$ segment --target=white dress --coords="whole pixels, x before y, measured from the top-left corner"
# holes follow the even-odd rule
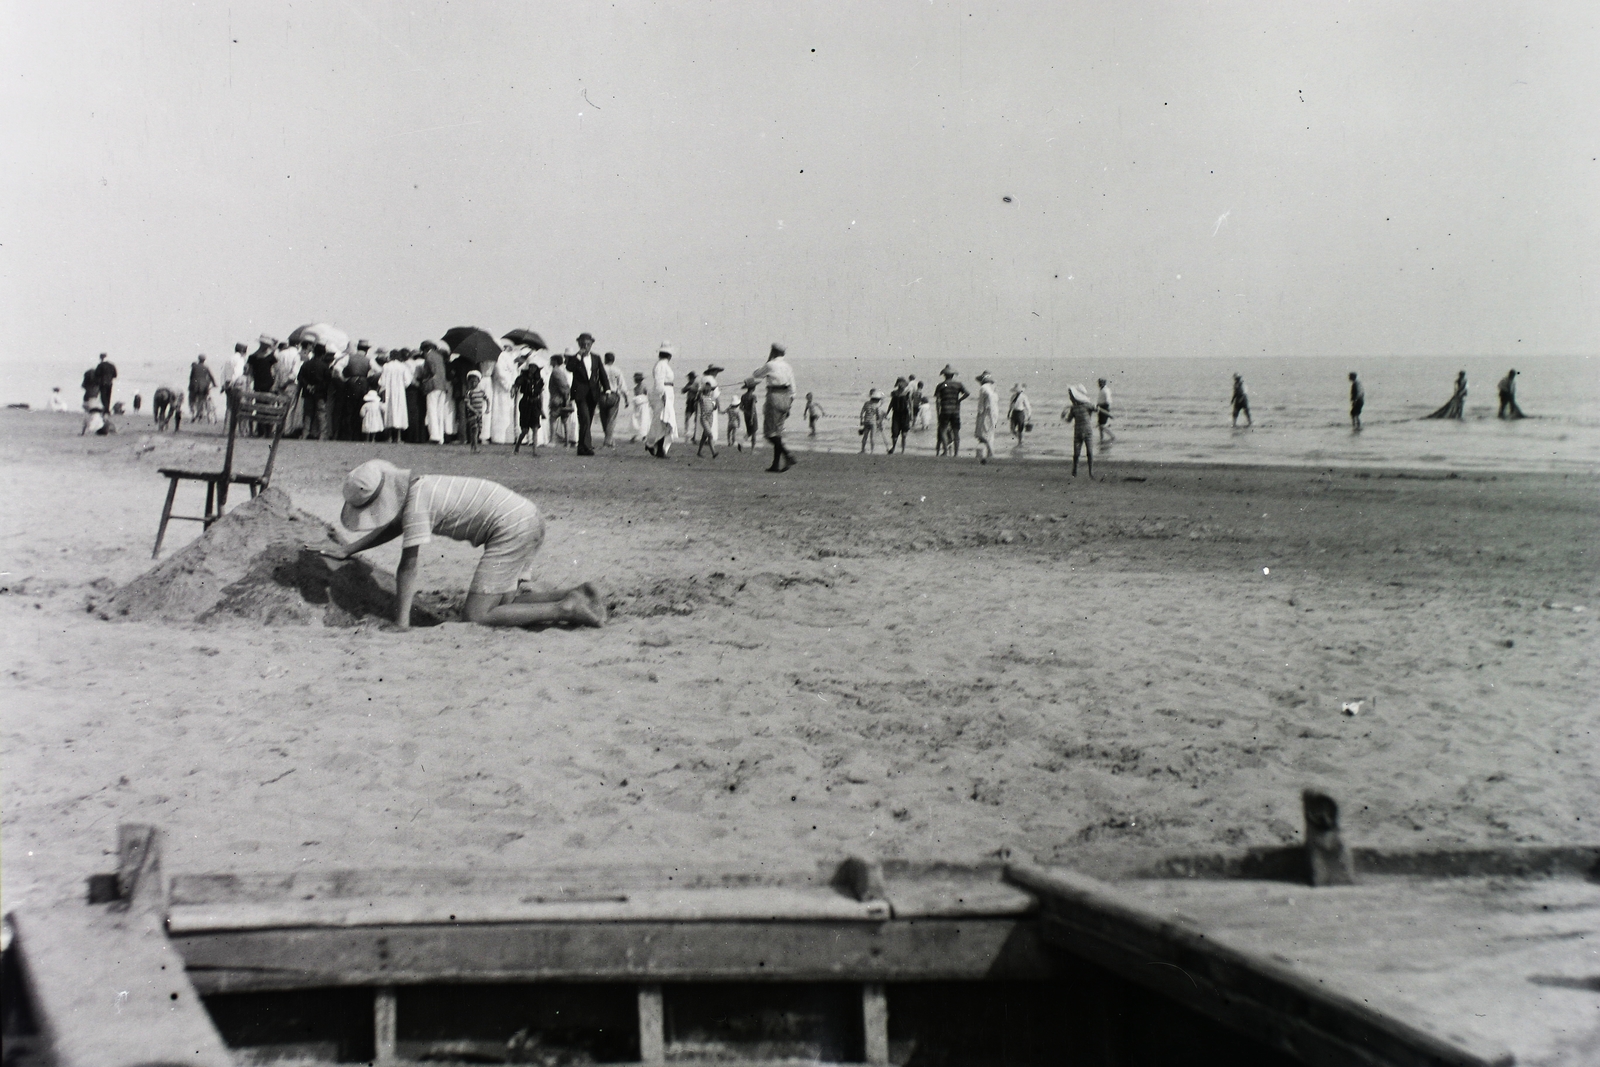
[[[1000,417],[1000,406],[997,392],[992,383],[985,382],[979,388],[975,436],[978,441],[992,442]]]
[[[409,429],[409,419],[406,390],[414,378],[410,366],[404,361],[391,359],[383,365],[379,378],[379,387],[383,396],[385,429]]]
[[[384,411],[382,401],[376,391],[370,391],[365,395],[361,411],[362,429],[364,433],[381,433],[385,429],[384,422]]]
[[[496,363],[492,379],[491,408],[486,437],[491,443],[511,444],[516,438],[516,420],[514,387],[518,372],[515,354],[511,351],[503,351]]]
[[[631,397],[633,428],[632,440],[641,440],[647,435],[650,423],[649,395],[648,391],[634,393]]]
[[[650,402],[652,421],[644,440],[647,446],[662,442],[669,447],[677,432],[675,377],[670,360],[658,358],[653,374]]]

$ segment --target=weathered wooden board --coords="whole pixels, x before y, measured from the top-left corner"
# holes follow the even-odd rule
[[[312,900],[248,901],[201,905],[174,905],[169,910],[168,929],[175,934],[208,931],[309,927],[343,927],[414,924],[671,920],[685,922],[788,919],[793,920],[881,921],[890,917],[890,906],[884,901],[855,901],[827,888],[756,887],[750,888],[673,889],[632,892],[619,899],[565,900],[557,898],[530,900],[519,897],[441,895],[436,897],[338,897]]]
[[[1054,975],[1050,954],[1041,946],[1033,922],[1004,919],[933,919],[874,923],[854,921],[772,922],[561,922],[300,929],[174,934],[173,942],[188,966],[191,979],[202,993],[304,988],[351,984],[386,985],[459,981],[650,981],[852,981],[1039,979]]]
[[[53,1060],[60,1067],[164,1067],[182,1063],[196,1067],[230,1067],[234,1063],[186,975],[182,958],[169,945],[158,915],[143,911],[114,910],[109,906],[69,905],[37,910],[22,909],[10,915],[15,937],[11,949],[19,954],[31,1004]]]
[[[1034,897],[1016,887],[994,880],[936,880],[886,878],[885,895],[896,918],[933,918],[1024,916],[1036,911]]]
[[[1577,878],[1460,878],[1443,880],[1369,877],[1357,886],[1316,889],[1280,884],[1237,882],[1130,882],[1122,888],[1147,906],[1204,929],[1213,940],[1272,961],[1331,990],[1378,1006],[1384,1011],[1462,1042],[1466,1047],[1504,1047],[1521,1063],[1600,1063],[1600,885]]]
[[[170,882],[170,902],[179,905],[336,899],[369,899],[386,897],[491,896],[536,901],[624,899],[637,890],[827,885],[827,879],[815,870],[769,869],[750,870],[615,866],[587,868],[517,869],[448,869],[412,868],[303,871],[287,873],[257,872],[175,875]]]
[[[1039,895],[1045,940],[1315,1063],[1394,1065],[1600,1062],[1600,955],[1600,887],[1580,880],[1457,879],[1453,880],[1370,879],[1357,886],[1315,888],[1263,882],[1143,881],[1109,884],[1067,872],[1017,868],[1012,877]]]

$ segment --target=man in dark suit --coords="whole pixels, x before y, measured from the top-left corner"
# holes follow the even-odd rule
[[[117,369],[113,363],[109,361],[107,353],[100,353],[98,363],[93,369],[94,380],[97,386],[100,402],[106,414],[110,414],[112,409],[111,402],[113,384],[118,375]]]
[[[577,456],[591,456],[595,454],[592,443],[591,423],[604,395],[611,390],[611,384],[600,356],[592,351],[594,340],[591,334],[584,332],[578,336],[579,353],[570,359],[569,368],[572,377],[571,392],[578,424],[578,437]]]

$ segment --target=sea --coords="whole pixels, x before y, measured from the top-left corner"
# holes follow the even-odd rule
[[[1096,461],[1428,469],[1457,471],[1600,472],[1600,357],[1543,356],[1518,361],[1517,399],[1526,419],[1498,420],[1497,383],[1513,365],[1503,357],[1373,357],[1131,358],[1098,361],[1038,359],[954,360],[960,378],[975,395],[977,372],[992,372],[1004,412],[1014,385],[1024,385],[1033,409],[1033,427],[1019,447],[1008,433],[997,445],[997,456],[1008,459],[1071,460],[1071,426],[1061,418],[1070,385],[1082,385],[1094,397],[1101,377],[1111,386],[1114,441],[1096,447]],[[888,393],[900,375],[916,375],[930,392],[944,361],[892,363],[858,359],[793,360],[798,380],[794,422],[809,390],[827,411],[815,438],[795,437],[803,446],[832,451],[859,450],[859,411],[872,387]],[[1462,421],[1426,419],[1452,396],[1457,372],[1468,374],[1468,397]],[[1233,373],[1244,376],[1254,422],[1234,428],[1230,418]],[[1357,371],[1366,391],[1361,431],[1349,424],[1348,373]],[[963,454],[971,457],[975,400],[963,404]],[[934,452],[934,430],[911,434],[910,452]],[[734,374],[723,375],[724,390],[738,385]]]
[[[1600,472],[1600,356],[1474,357],[1374,356],[1357,357],[1127,358],[1105,360],[1036,358],[953,359],[960,378],[975,395],[979,371],[992,372],[1004,408],[1014,385],[1024,385],[1033,407],[1033,428],[1018,447],[1009,434],[997,441],[997,457],[1007,460],[1071,460],[1071,427],[1061,419],[1069,386],[1082,385],[1094,396],[1097,379],[1104,376],[1112,388],[1114,441],[1096,448],[1096,461],[1426,469],[1455,471]],[[804,449],[857,452],[859,412],[871,388],[889,392],[898,376],[916,376],[930,393],[945,360],[894,361],[878,358],[790,358],[799,381],[790,442]],[[1514,364],[1519,372],[1516,398],[1527,418],[1511,421],[1496,419],[1496,384]],[[114,397],[128,404],[137,392],[147,405],[157,383],[151,372],[125,365]],[[1458,370],[1468,374],[1469,392],[1463,421],[1427,420],[1425,416],[1449,400]],[[48,406],[49,384],[18,380],[0,382],[5,402],[25,401],[38,411]],[[1235,429],[1230,422],[1231,379],[1236,372],[1246,380],[1254,425]],[[1367,394],[1360,432],[1348,423],[1348,372],[1358,371]],[[800,412],[805,392],[813,392],[826,413],[814,438],[807,437]],[[761,361],[718,357],[730,369],[721,376],[725,395],[738,390],[740,378]],[[963,456],[971,458],[975,399],[963,404]],[[911,435],[910,452],[931,454],[935,448],[932,427]],[[75,375],[59,384],[74,411],[80,398]],[[626,376],[650,369],[644,360],[618,357]],[[679,380],[698,363],[680,359]]]

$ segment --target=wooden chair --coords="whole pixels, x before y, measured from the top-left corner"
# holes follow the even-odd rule
[[[223,516],[231,484],[248,485],[252,499],[270,484],[276,454],[286,422],[298,394],[298,385],[285,394],[243,390],[230,398],[227,428],[227,444],[221,471],[193,471],[161,467],[159,473],[170,480],[152,557],[158,557],[168,524],[173,519],[202,522],[206,528]],[[247,474],[234,471],[235,443],[241,428],[269,430],[270,439],[264,467],[260,474]],[[207,487],[204,513],[200,516],[173,515],[172,511],[178,486],[184,480],[204,481]]]

